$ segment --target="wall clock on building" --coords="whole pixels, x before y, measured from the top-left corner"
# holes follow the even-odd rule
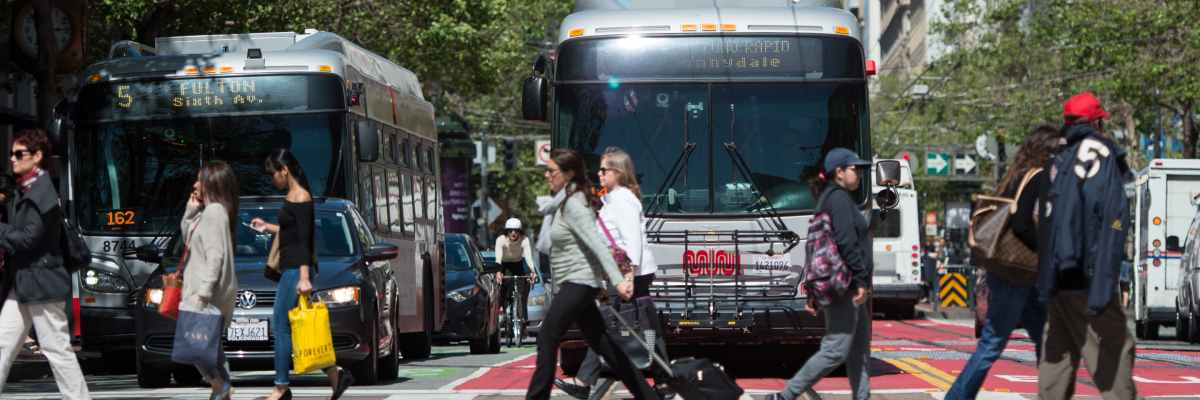
[[[86,4],[77,0],[51,0],[52,6],[51,20],[53,33],[56,75],[62,76],[83,66],[86,44],[86,27],[83,22],[86,18]],[[29,0],[17,0],[10,3],[10,9],[17,11],[10,16],[10,54],[14,62],[30,73],[39,70],[37,62],[37,31],[34,15],[34,8]]]

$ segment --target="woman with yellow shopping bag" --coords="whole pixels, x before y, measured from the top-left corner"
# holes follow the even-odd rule
[[[312,291],[311,277],[317,274],[316,258],[312,257],[314,222],[314,209],[307,179],[300,164],[292,153],[285,149],[279,149],[269,155],[264,164],[273,184],[280,189],[287,188],[288,192],[277,217],[279,225],[271,224],[257,218],[250,222],[253,227],[278,236],[278,265],[280,272],[273,315],[273,331],[275,347],[275,388],[266,400],[290,400],[292,395],[288,385],[289,368],[294,358],[296,373],[304,373],[320,368],[329,376],[333,391],[332,400],[337,400],[354,381],[350,373],[333,364],[334,359],[327,315],[321,302],[311,311],[308,297]],[[327,358],[312,357],[321,353],[328,354]],[[321,342],[330,347],[322,352]]]

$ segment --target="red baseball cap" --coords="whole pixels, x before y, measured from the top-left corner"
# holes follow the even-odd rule
[[[1101,109],[1100,101],[1091,93],[1086,92],[1073,97],[1066,102],[1063,113],[1064,117],[1071,115],[1076,117],[1085,118],[1089,121],[1093,121],[1100,118],[1110,119],[1110,114]]]

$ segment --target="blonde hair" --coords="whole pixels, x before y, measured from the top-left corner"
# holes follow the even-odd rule
[[[635,172],[631,157],[624,151],[617,147],[608,147],[601,159],[602,161],[607,160],[612,172],[618,173],[618,181],[619,185],[628,189],[640,200],[642,199],[642,193]]]

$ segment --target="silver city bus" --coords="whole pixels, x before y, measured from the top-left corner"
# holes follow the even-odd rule
[[[379,357],[426,358],[430,353],[432,335],[444,319],[444,294],[441,255],[443,236],[436,138],[432,105],[424,100],[415,74],[334,34],[307,30],[303,35],[290,32],[157,38],[155,48],[124,41],[113,46],[109,60],[89,66],[76,103],[60,103],[52,129],[60,148],[62,204],[68,216],[86,238],[94,261],[77,275],[76,332],[85,351],[101,351],[105,360],[131,366],[135,349],[144,349],[135,330],[135,313],[150,306],[152,299],[139,299],[140,290],[157,284],[156,264],[137,259],[150,243],[163,250],[175,234],[200,163],[216,159],[228,161],[238,173],[241,196],[274,196],[282,194],[263,171],[266,154],[282,147],[290,150],[303,165],[314,197],[348,200],[373,236],[362,240],[396,244],[399,257],[379,264],[395,285],[354,303],[382,311],[376,341]],[[241,293],[240,310],[255,307],[244,303],[253,296]]]
[[[806,181],[821,172],[825,154],[834,147],[850,148],[866,160],[871,156],[867,80],[875,64],[865,61],[858,21],[838,0],[761,1],[705,0],[593,0],[577,3],[575,11],[562,22],[554,56],[535,59],[534,72],[545,72],[552,84],[536,75],[524,80],[524,118],[551,121],[554,148],[571,148],[583,154],[594,172],[606,148],[614,145],[630,153],[639,175],[647,221],[648,239],[659,269],[652,291],[665,329],[665,339],[671,345],[808,345],[824,337],[824,318],[808,315],[804,306],[807,297],[799,285],[805,257],[803,244],[816,202]],[[864,213],[872,216],[871,185],[864,179],[854,198]],[[790,352],[767,352],[791,358]]]

